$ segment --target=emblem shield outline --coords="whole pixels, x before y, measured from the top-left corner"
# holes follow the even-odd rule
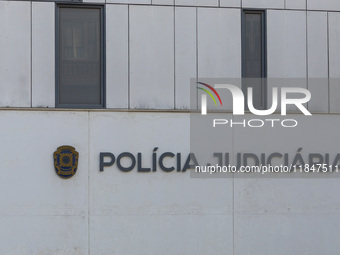
[[[78,164],[79,154],[75,149],[74,147],[70,146],[61,146],[57,148],[57,152],[56,150],[53,155],[56,174],[60,177],[64,179],[68,179],[74,176],[77,170]]]

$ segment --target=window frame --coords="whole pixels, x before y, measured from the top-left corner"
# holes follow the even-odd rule
[[[262,110],[267,109],[268,100],[267,91],[267,9],[252,9],[246,8],[248,9],[242,9],[241,12],[241,56],[242,66],[241,64],[242,70],[242,79],[250,79],[250,77],[245,77],[245,60],[246,45],[245,40],[246,36],[245,21],[245,17],[247,13],[254,14],[260,14],[262,23],[262,67],[261,65],[262,70],[262,74],[261,78],[263,79],[262,86],[263,86],[262,93],[263,102],[263,106],[257,110]],[[244,86],[242,81],[242,89],[245,95],[247,95],[247,87]],[[247,107],[247,104],[245,99],[245,103]]]
[[[105,81],[106,73],[106,61],[105,54],[106,50],[105,39],[105,4],[95,4],[63,3],[57,3],[55,10],[55,107],[58,108],[84,109],[106,109],[106,85]],[[59,67],[60,63],[60,10],[62,8],[72,8],[95,9],[99,9],[101,14],[100,21],[100,58],[101,56],[100,65],[100,91],[101,95],[100,98],[101,104],[62,104],[59,102],[60,98],[60,79],[59,81],[60,69]]]
[[[33,0],[36,2],[51,2],[66,3],[81,3],[84,1],[82,0]],[[17,0],[19,1],[21,0]]]

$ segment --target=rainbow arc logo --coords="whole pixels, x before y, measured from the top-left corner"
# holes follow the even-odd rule
[[[215,104],[216,107],[217,105],[217,104],[216,100],[214,96],[208,89],[210,89],[217,97],[222,107],[222,104],[223,106],[220,96],[215,89],[211,86],[205,83],[199,82],[196,83],[199,84],[206,87],[207,88],[198,87],[196,88],[203,91],[207,93],[213,100]],[[201,97],[202,109],[201,111],[202,115],[206,115],[207,113],[207,96],[206,94],[202,94]]]
[[[197,82],[197,83],[206,87],[210,89],[217,97],[222,107],[222,102],[220,97],[216,90],[211,86],[205,83],[199,82]],[[216,106],[217,106],[217,103],[215,98],[212,93],[208,90],[204,88],[198,87],[196,88],[199,89],[207,93],[213,100]]]

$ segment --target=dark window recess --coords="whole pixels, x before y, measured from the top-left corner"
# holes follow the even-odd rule
[[[74,3],[72,2],[76,3],[80,3],[84,0],[35,0],[33,1],[40,2],[69,2],[67,3],[71,2]]]
[[[243,80],[242,87],[245,93],[248,87],[253,87],[253,103],[255,108],[260,109],[266,109],[266,82],[264,78],[266,78],[266,28],[265,11],[245,10],[244,9],[242,17],[242,74]]]
[[[102,23],[103,7],[91,7],[59,6],[57,18],[58,25],[57,36],[57,106],[62,107],[86,107],[93,108],[104,107],[104,101],[103,56],[103,25]]]

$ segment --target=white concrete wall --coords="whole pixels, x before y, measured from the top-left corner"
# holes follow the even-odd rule
[[[340,39],[340,13],[328,13],[329,33],[329,77],[330,79],[329,84],[330,98],[329,96],[330,106],[330,112],[336,113],[340,112],[340,95],[339,97],[340,89],[339,79],[340,73],[339,75],[340,62],[338,58],[340,55],[339,41]]]
[[[190,86],[188,86],[191,78],[197,78],[197,27],[196,23],[197,19],[196,14],[197,8],[179,7],[175,9],[175,105],[176,109],[189,109],[190,107]]]
[[[130,108],[152,109],[156,108],[161,109],[174,109],[174,14],[174,7],[130,6],[129,17],[130,26],[129,31],[130,63]]]
[[[126,151],[151,155],[154,146],[159,146],[159,153],[166,151],[188,153],[190,149],[189,115],[182,113],[141,113],[115,112],[111,109],[188,109],[190,97],[190,78],[202,77],[211,78],[241,77],[241,8],[267,8],[268,56],[268,77],[273,78],[302,78],[301,86],[309,89],[313,94],[307,108],[315,114],[310,118],[297,117],[301,125],[298,129],[233,129],[228,131],[226,142],[234,157],[237,152],[259,152],[286,151],[293,157],[300,146],[306,151],[336,154],[340,152],[340,147],[335,138],[340,124],[340,76],[339,48],[340,32],[340,4],[334,0],[137,0],[106,0],[106,98],[108,111],[70,111],[0,110],[0,127],[0,254],[127,254],[214,254],[252,255],[257,254],[337,254],[340,248],[337,238],[340,208],[339,179],[192,179],[189,173],[137,173],[135,169],[129,173],[121,173],[114,165],[99,173],[99,153],[107,151],[115,154]],[[54,2],[0,1],[0,107],[55,107]],[[78,172],[71,180],[61,180],[54,172],[52,155],[56,148],[65,144],[74,146],[80,154]],[[225,109],[231,110],[231,99],[225,105]],[[101,4],[103,0],[88,1]]]
[[[337,241],[340,200],[338,195],[340,191],[338,178],[319,179],[241,178],[190,178],[190,173],[166,173],[160,170],[154,173],[139,173],[134,169],[128,173],[121,172],[116,166],[106,167],[103,172],[99,172],[99,152],[111,152],[117,156],[122,152],[143,153],[143,166],[150,167],[152,151],[156,145],[158,155],[165,151],[180,152],[186,155],[190,150],[189,114],[171,113],[138,113],[46,111],[8,111],[0,111],[0,143],[0,160],[2,164],[0,170],[0,220],[1,254],[105,254],[234,254],[238,255],[265,254],[285,254],[297,251],[301,254],[336,254],[340,247]],[[303,147],[302,154],[317,152],[330,154],[332,160],[340,150],[340,146],[331,134],[336,134],[340,119],[332,115],[316,115],[307,118],[296,115],[299,125],[296,129],[272,128],[253,129],[243,128],[228,129],[226,144],[234,156],[239,152],[270,153],[276,151],[289,153],[289,157],[294,157],[298,148]],[[60,178],[55,174],[52,154],[60,145],[73,145],[80,154],[77,174],[73,178],[66,180]]]
[[[308,63],[307,61],[308,71],[308,89],[311,93],[313,95],[311,100],[308,104],[309,110],[313,112],[326,113],[329,111],[329,95],[328,66],[329,68],[328,59],[328,16],[327,12],[317,12],[313,11],[307,13],[307,55]]]
[[[129,44],[128,40],[129,36],[128,31],[128,6],[116,5],[106,5],[106,82],[106,108],[128,108],[129,104],[129,63],[128,59],[129,49]]]
[[[273,10],[268,10],[267,15],[267,73],[269,80],[267,84],[268,88],[268,102],[272,97],[271,95],[273,87],[298,87],[307,88],[307,48],[306,40],[307,36],[306,17],[306,11]],[[294,112],[298,110],[295,106],[288,106],[287,109]],[[269,101],[267,105],[271,105]]]
[[[1,111],[0,116],[1,121],[0,134],[0,156],[2,164],[0,168],[0,220],[1,227],[0,236],[2,240],[0,248],[0,254],[87,254],[88,248],[88,201],[88,113],[44,112],[12,111]],[[73,144],[82,155],[79,160],[80,170],[74,178],[66,181],[58,177],[53,170],[53,153],[56,149],[55,144],[62,145]]]
[[[98,151],[111,152],[117,156],[124,151],[136,154],[140,151],[144,156],[143,163],[144,167],[150,167],[152,151],[157,146],[157,154],[167,151],[174,152],[182,152],[184,157],[190,151],[189,136],[189,115],[172,113],[133,113],[129,114],[91,113],[90,118],[91,160],[90,171],[90,207],[91,254],[112,254],[123,254],[127,252],[131,254],[206,254],[210,252],[213,245],[215,254],[232,253],[232,183],[230,179],[219,180],[191,179],[189,173],[175,173],[166,174],[162,172],[138,174],[135,169],[128,173],[119,172],[115,166],[106,168],[102,173],[98,173]],[[212,194],[220,193],[217,197],[211,199]],[[207,235],[209,239],[209,244],[205,239]]]
[[[245,8],[269,8],[284,9],[285,0],[242,0],[242,7]]]
[[[198,52],[198,64],[198,78],[241,78],[241,22],[237,22],[241,20],[241,13],[239,9],[218,8],[199,8],[197,14],[197,36],[198,40],[197,44]],[[232,110],[232,101],[231,96],[224,102],[223,109],[228,110]]]
[[[340,199],[332,194],[321,192],[326,191],[337,190],[340,181],[337,177],[326,179],[314,178],[284,179],[283,178],[249,178],[245,179],[235,178],[234,183],[234,224],[235,230],[234,235],[235,247],[234,254],[312,254],[336,254],[339,246],[333,244],[337,242],[331,233],[338,227],[337,220],[338,220]],[[338,122],[338,115],[316,115],[301,118],[296,115],[292,118],[299,120],[299,127],[289,129],[285,128],[238,128],[234,128],[234,152],[257,152],[269,153],[275,151],[288,153],[294,157],[298,148],[302,148],[301,154],[305,157],[310,153],[317,152],[322,154],[332,151],[336,155],[330,156],[332,162],[340,149],[339,144],[334,140]],[[324,236],[315,240],[315,236]],[[280,116],[272,116],[272,118],[280,118]]]
[[[203,78],[241,78],[241,23],[239,22],[241,18],[239,9],[218,8],[199,8],[197,14],[198,40],[197,44],[198,48],[198,77]]]
[[[336,0],[325,0],[321,1],[315,0],[307,0],[307,8],[310,10],[323,10],[336,11],[340,11],[340,2]]]
[[[269,10],[267,14],[267,35],[268,73],[268,78],[306,78],[306,32],[306,12],[300,11],[291,11]]]
[[[54,23],[55,15],[55,7],[54,3],[38,2],[33,2],[32,5],[32,93],[32,107],[55,107],[55,21]]]
[[[0,68],[0,107],[31,107],[31,2],[13,1],[0,1]]]
[[[286,9],[306,9],[306,1],[308,0],[285,0],[285,3]]]

